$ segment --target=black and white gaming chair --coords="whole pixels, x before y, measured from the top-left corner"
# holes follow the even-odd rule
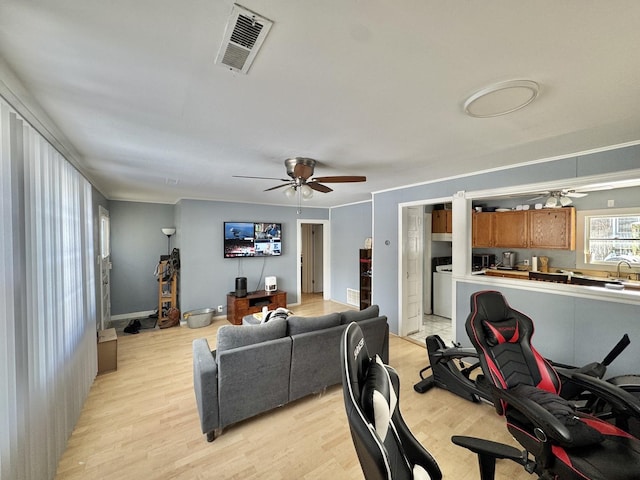
[[[545,479],[572,480],[623,480],[640,479],[640,441],[620,428],[597,418],[575,411],[560,395],[561,382],[553,366],[537,352],[531,344],[534,328],[532,320],[526,315],[510,307],[501,293],[496,291],[480,291],[471,295],[471,310],[465,325],[467,333],[478,354],[485,378],[493,395],[496,411],[505,417],[508,430],[521,445],[534,456],[534,462],[527,465],[528,470]],[[619,409],[633,414],[638,412],[638,402],[633,396],[596,378],[576,374],[574,380],[583,382],[595,394],[600,394]]]
[[[391,367],[385,366],[378,356],[370,358],[362,331],[356,323],[351,323],[346,329],[342,338],[341,350],[343,390],[347,415],[355,448],[365,476],[367,480],[425,479],[440,480],[442,475],[436,462],[426,449],[412,436],[401,415],[398,406],[399,380],[397,374]]]
[[[383,363],[379,356],[370,358],[362,332],[356,322],[347,326],[341,341],[342,380],[345,405],[352,438],[366,480],[440,480],[442,476],[439,466],[431,455],[412,434],[401,415],[399,407],[399,377],[393,368]],[[478,455],[482,480],[494,480],[496,458],[506,458],[523,464],[522,452],[509,446],[475,438],[457,436],[452,438],[455,443],[472,451]]]

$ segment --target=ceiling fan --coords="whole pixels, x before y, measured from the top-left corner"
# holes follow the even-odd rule
[[[314,190],[324,193],[332,192],[332,189],[324,184],[329,183],[364,182],[367,178],[364,176],[328,176],[311,178],[317,163],[314,159],[303,157],[296,157],[285,160],[286,171],[289,178],[281,178],[233,175],[237,178],[248,178],[278,180],[285,183],[268,188],[265,191],[275,190],[280,188],[287,187],[285,194],[289,197],[293,197],[297,192],[305,200],[311,198]]]
[[[559,208],[573,204],[571,198],[581,198],[587,196],[587,193],[581,193],[574,190],[556,190],[541,193],[539,196],[529,199],[531,201],[543,198],[547,198],[543,208]]]

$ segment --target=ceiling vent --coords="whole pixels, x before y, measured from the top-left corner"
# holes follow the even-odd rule
[[[246,74],[273,24],[273,22],[235,3],[226,26],[224,38],[216,59],[214,63],[223,65],[234,71]]]

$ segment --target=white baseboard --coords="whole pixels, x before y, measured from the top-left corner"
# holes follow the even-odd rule
[[[123,314],[113,315],[109,318],[112,320],[126,320],[147,317],[157,311],[152,310],[148,311],[132,312]]]

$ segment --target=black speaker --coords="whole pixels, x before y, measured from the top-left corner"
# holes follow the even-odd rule
[[[245,297],[247,294],[247,278],[245,277],[236,277],[235,282],[235,296],[238,297]]]

